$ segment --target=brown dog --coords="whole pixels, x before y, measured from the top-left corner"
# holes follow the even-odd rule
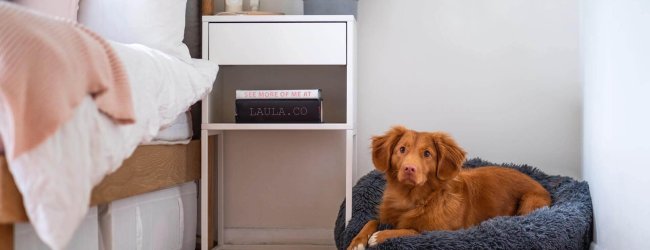
[[[373,163],[378,170],[384,172],[387,183],[379,209],[379,220],[370,220],[352,241],[348,249],[363,250],[367,245],[375,246],[391,238],[414,235],[431,230],[455,230],[470,227],[495,216],[525,215],[538,208],[550,205],[551,201],[549,193],[537,182],[528,176],[515,170],[501,167],[483,167],[475,169],[461,169],[465,158],[465,153],[449,135],[439,132],[419,132],[400,127],[394,127],[384,135],[373,137],[372,146]],[[394,230],[377,231],[378,222],[395,226]]]

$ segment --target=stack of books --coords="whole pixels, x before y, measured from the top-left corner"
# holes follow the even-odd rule
[[[236,98],[235,103],[236,108],[235,119],[237,123],[323,123],[321,89],[295,89],[293,90],[236,90]]]

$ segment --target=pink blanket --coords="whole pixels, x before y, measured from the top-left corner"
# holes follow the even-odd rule
[[[128,80],[120,62],[105,40],[74,22],[46,17],[5,2],[0,2],[0,78],[0,101],[4,102],[13,119],[13,132],[5,136],[5,144],[5,148],[12,159],[33,148],[53,134],[64,122],[70,119],[76,106],[88,95],[93,96],[100,110],[116,122],[122,124],[135,122]]]

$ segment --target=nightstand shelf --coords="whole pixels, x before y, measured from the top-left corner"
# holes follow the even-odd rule
[[[356,24],[353,16],[203,16],[203,58],[220,64],[220,71],[211,93],[202,100],[202,120],[201,245],[202,250],[211,249],[211,222],[213,191],[211,185],[216,184],[217,198],[216,213],[217,249],[305,249],[304,245],[317,249],[334,248],[333,226],[343,194],[346,199],[346,222],[351,218],[353,174],[356,170]],[[235,123],[235,93],[236,89],[321,89],[322,100],[323,123]],[[216,136],[216,144],[209,139]],[[216,183],[212,178],[216,170]],[[209,164],[216,163],[216,169]]]
[[[250,124],[234,123],[211,123],[209,124],[202,124],[202,129],[213,130],[348,130],[353,129],[352,124],[338,123],[319,123],[315,124],[311,123],[301,123],[279,124],[256,124],[248,123]]]

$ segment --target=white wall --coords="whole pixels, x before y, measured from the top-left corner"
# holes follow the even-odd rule
[[[591,0],[582,2],[583,35],[581,44],[583,50],[584,104],[584,143],[583,176],[589,183],[594,206],[595,222],[595,249],[650,249],[650,228],[650,201],[647,197],[650,186],[650,164],[647,158],[650,152],[650,49],[650,1],[638,0]]]
[[[402,124],[418,130],[442,130],[450,132],[470,154],[495,162],[528,163],[549,173],[580,177],[581,129],[581,87],[579,79],[578,26],[578,1],[556,0],[535,1],[527,0],[504,0],[492,1],[470,0],[360,0],[358,18],[359,111],[358,119],[359,167],[364,171],[372,170],[369,148],[370,136],[382,133],[395,124]]]
[[[392,125],[401,124],[420,130],[443,130],[452,133],[468,152],[470,157],[478,156],[497,163],[504,162],[526,163],[540,168],[548,173],[581,177],[581,122],[582,100],[579,76],[579,12],[577,0],[504,0],[492,1],[470,0],[359,0],[358,20],[358,72],[359,86],[358,145],[360,174],[373,169],[368,148],[370,137],[384,132]],[[298,14],[302,0],[284,0],[277,2],[262,0],[262,7]]]

